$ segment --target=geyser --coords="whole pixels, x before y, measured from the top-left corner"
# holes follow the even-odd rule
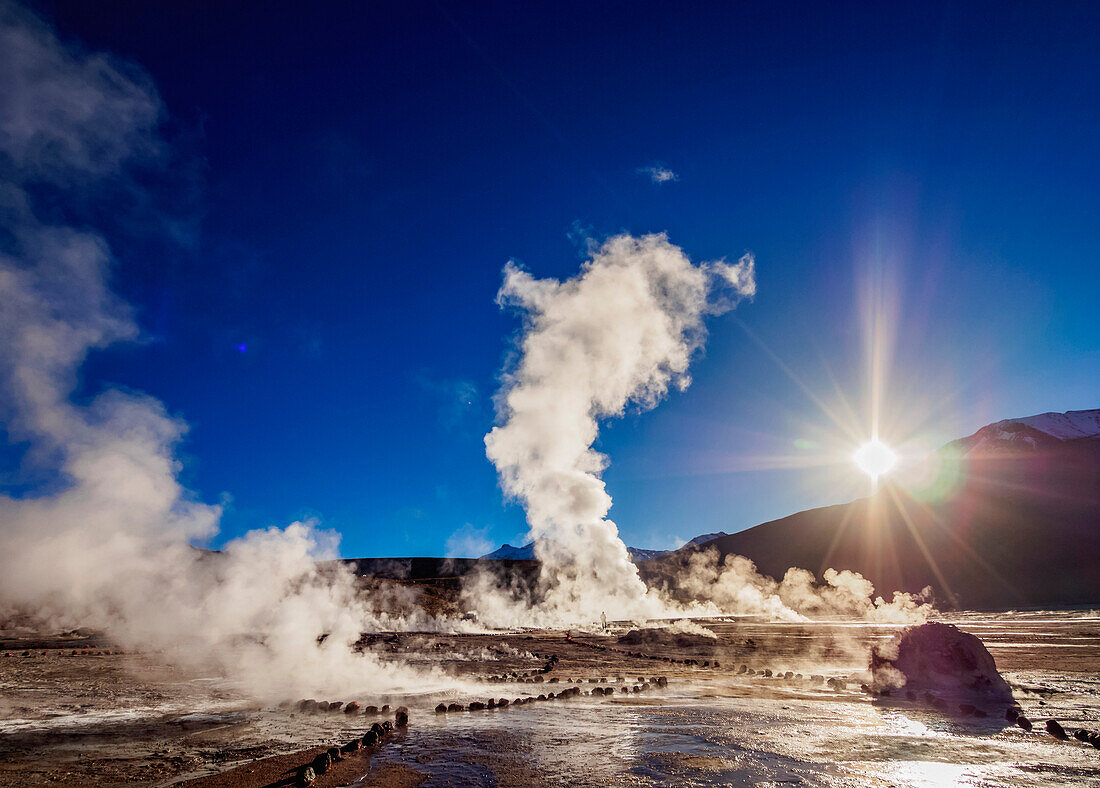
[[[661,604],[647,592],[613,522],[605,517],[612,503],[600,475],[609,460],[593,448],[601,419],[622,415],[629,405],[645,411],[656,406],[672,388],[683,389],[689,385],[688,366],[705,339],[705,318],[733,307],[739,299],[755,294],[754,260],[749,254],[732,264],[720,261],[696,265],[663,234],[636,237],[624,234],[608,239],[570,280],[537,279],[511,262],[506,267],[497,303],[518,309],[524,320],[517,364],[505,372],[498,400],[498,425],[485,437],[487,455],[497,468],[505,493],[523,503],[542,569],[537,612],[528,601],[492,595],[492,583],[483,583],[471,593],[484,621],[503,625],[594,621],[603,613],[613,618],[643,617],[657,613]]]

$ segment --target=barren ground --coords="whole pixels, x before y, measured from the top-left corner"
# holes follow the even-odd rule
[[[627,628],[601,634],[538,632],[472,635],[403,634],[368,646],[400,661],[439,665],[456,676],[455,691],[410,697],[342,698],[332,700],[410,707],[411,726],[337,764],[317,785],[565,785],[744,784],[787,781],[821,785],[1020,784],[1100,784],[1100,752],[1078,742],[1060,743],[1043,733],[1042,719],[1057,716],[1067,728],[1100,728],[1100,619],[1078,613],[958,617],[956,623],[984,640],[1036,728],[1030,735],[1002,721],[1003,709],[990,709],[987,720],[963,720],[915,704],[871,699],[858,689],[870,644],[897,629],[851,624],[788,625],[730,621],[705,621],[717,639],[645,634],[636,645],[619,643]],[[391,714],[304,713],[295,706],[261,705],[237,695],[216,678],[184,675],[164,655],[118,654],[101,635],[9,638],[0,643],[0,786],[168,785],[189,781],[194,788],[280,785],[323,747],[349,742]],[[435,705],[491,699],[511,700],[507,708],[436,714]],[[577,696],[516,705],[513,701],[577,687]],[[830,676],[849,682],[843,690],[825,685]],[[603,686],[615,689],[609,696],[590,694]],[[652,678],[667,677],[668,687],[654,687]],[[558,660],[542,674],[552,655]]]

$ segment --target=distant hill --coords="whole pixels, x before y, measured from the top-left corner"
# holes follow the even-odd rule
[[[933,586],[940,606],[982,609],[1100,604],[1100,410],[1045,414],[996,422],[942,448],[935,459],[940,467],[940,482],[919,495],[889,483],[874,496],[844,504],[805,511],[734,534],[687,547],[653,562],[647,573],[670,569],[693,551],[713,547],[723,556],[732,552],[752,559],[763,573],[779,578],[792,565],[818,573],[829,567],[859,571],[886,597],[894,590],[917,592],[927,585]]]
[[[532,542],[520,547],[515,547],[506,543],[496,550],[480,557],[482,559],[534,560],[534,543]],[[638,563],[670,554],[673,551],[665,550],[656,550],[632,547],[627,547],[628,554],[633,562]],[[698,536],[687,543],[685,547],[702,543],[726,535],[724,531]]]

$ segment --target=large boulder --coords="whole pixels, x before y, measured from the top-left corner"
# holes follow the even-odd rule
[[[980,639],[949,624],[932,622],[907,629],[890,643],[873,649],[870,664],[876,690],[904,687],[910,690],[921,690],[958,698],[977,699],[988,702],[1012,702],[1011,689],[997,670],[994,660]]]

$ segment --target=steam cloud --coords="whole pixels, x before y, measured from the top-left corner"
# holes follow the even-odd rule
[[[140,337],[129,306],[112,293],[107,282],[112,261],[106,239],[92,231],[42,220],[33,195],[46,188],[78,205],[108,185],[136,189],[131,167],[156,168],[167,148],[157,133],[163,108],[148,79],[133,66],[62,45],[48,28],[23,9],[4,2],[0,8],[0,205],[3,233],[0,243],[0,409],[8,440],[29,445],[28,457],[55,470],[59,480],[50,492],[0,496],[0,621],[30,618],[57,626],[101,626],[126,646],[166,651],[173,660],[223,671],[244,690],[259,695],[430,686],[432,678],[351,650],[363,629],[401,625],[368,606],[343,565],[317,563],[335,556],[337,538],[306,523],[254,532],[227,545],[222,555],[199,551],[189,544],[216,534],[220,508],[199,502],[180,485],[174,449],[187,427],[153,397],[107,389],[85,405],[72,402],[78,370],[91,351]],[[435,622],[412,622],[429,629]]]
[[[335,561],[338,537],[308,522],[248,533],[215,555],[190,546],[217,534],[220,508],[200,501],[180,484],[175,450],[187,427],[152,396],[111,389],[75,403],[79,371],[90,352],[141,338],[130,307],[109,288],[112,257],[107,241],[78,217],[66,225],[35,203],[40,193],[80,206],[108,187],[140,192],[133,170],[163,167],[169,149],[158,133],[164,109],[147,76],[128,63],[63,45],[41,22],[18,6],[0,0],[0,279],[0,414],[8,442],[25,446],[30,463],[54,470],[58,480],[28,493],[0,495],[0,622],[32,618],[58,627],[102,627],[125,646],[162,651],[173,661],[223,672],[247,692],[267,697],[346,691],[423,691],[449,682],[441,673],[405,668],[350,648],[364,630],[456,628],[463,624],[429,617],[397,588],[364,595],[345,566]],[[544,568],[536,600],[485,577],[465,589],[486,622],[506,626],[662,616],[672,608],[685,613],[730,612],[748,594],[775,618],[843,607],[858,615],[881,614],[855,577],[828,574],[821,590],[793,569],[774,589],[738,564],[695,566],[698,602],[671,605],[666,594],[647,590],[607,515],[611,501],[599,476],[608,460],[592,448],[601,419],[654,407],[673,388],[686,388],[690,361],[705,339],[704,319],[755,293],[754,259],[695,265],[662,235],[608,239],[571,281],[539,280],[509,264],[498,299],[526,316],[518,363],[507,375],[499,400],[500,423],[485,440],[506,492],[523,502]]]
[[[761,574],[751,560],[743,556],[729,554],[722,561],[714,548],[691,554],[673,578],[674,587],[665,591],[701,608],[709,606],[719,613],[760,616],[770,620],[789,621],[834,618],[854,618],[886,624],[916,623],[926,620],[933,610],[930,587],[918,595],[895,591],[890,602],[874,594],[874,585],[859,573],[848,570],[825,569],[820,584],[812,572],[798,567],[790,567],[780,581]]]
[[[600,477],[608,458],[593,449],[601,419],[621,415],[630,404],[644,410],[655,407],[671,389],[689,386],[688,364],[705,339],[704,317],[730,309],[738,299],[755,294],[754,259],[747,254],[736,263],[714,262],[695,265],[663,235],[617,236],[609,239],[571,280],[536,279],[512,263],[507,264],[497,302],[520,309],[526,319],[517,366],[506,374],[498,402],[499,424],[485,437],[487,455],[496,467],[505,493],[523,502],[542,568],[537,611],[527,601],[492,597],[490,584],[483,583],[471,593],[484,620],[499,624],[593,621],[603,612],[614,618],[647,617],[659,613],[662,602],[648,593],[612,522],[605,517],[612,503]]]

